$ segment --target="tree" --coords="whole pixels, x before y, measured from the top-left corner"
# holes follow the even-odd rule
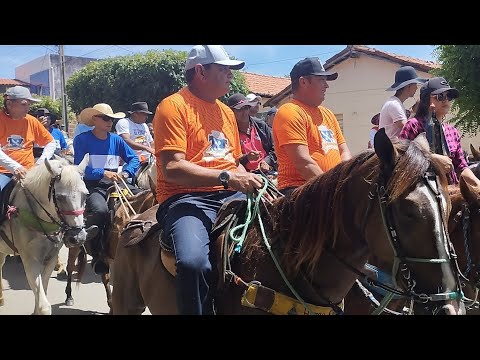
[[[453,120],[458,127],[465,133],[474,135],[478,132],[480,125],[480,45],[438,45],[435,49],[435,54],[438,60],[441,64],[441,68],[435,70],[434,75],[443,77],[448,81],[450,86],[458,89],[460,93],[460,97],[453,102],[452,110],[457,113]]]
[[[149,51],[143,54],[137,54],[126,56],[121,56],[88,63],[85,67],[74,73],[69,79],[66,86],[70,107],[74,112],[78,113],[83,109],[102,102],[111,105],[114,112],[129,110],[132,103],[139,101],[146,101],[151,109],[155,109],[159,102],[166,97],[174,93],[186,85],[183,73],[187,55],[185,51],[164,50],[166,51]],[[234,71],[234,78],[232,82],[230,95],[235,92],[247,93],[248,89],[243,75],[238,71]]]

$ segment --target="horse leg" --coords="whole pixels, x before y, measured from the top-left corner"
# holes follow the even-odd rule
[[[0,306],[4,306],[3,289],[3,267],[7,255],[3,253],[0,253]]]
[[[38,315],[51,315],[51,306],[47,299],[45,291],[43,286],[42,275],[44,271],[44,265],[28,254],[21,254],[22,260],[24,267],[27,280],[34,294],[35,298],[35,306],[33,314]],[[51,270],[53,271],[54,262],[52,260],[51,264]]]
[[[110,277],[109,273],[106,273],[101,275],[102,281],[103,284],[106,292],[107,299],[107,303],[110,309],[110,314],[113,314],[112,309],[112,294],[109,283]]]
[[[67,269],[66,267],[67,275],[67,283],[65,291],[66,295],[65,305],[68,306],[73,306],[74,304],[74,300],[72,296],[72,287],[71,289],[72,278],[73,272],[76,268],[75,262],[81,250],[81,249],[76,247],[74,248],[69,248],[67,264]]]

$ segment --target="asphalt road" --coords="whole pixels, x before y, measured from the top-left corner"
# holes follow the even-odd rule
[[[72,295],[75,301],[73,306],[65,306],[65,296],[66,279],[63,278],[57,279],[57,272],[53,271],[49,283],[47,297],[52,307],[52,315],[108,315],[109,309],[106,300],[105,290],[100,277],[93,272],[90,263],[91,258],[88,256],[88,263],[80,286],[78,288],[76,282],[72,283]],[[34,296],[28,284],[22,263],[12,256],[8,256],[3,269],[3,278],[2,282],[4,290],[4,296],[5,302],[4,307],[0,306],[0,315],[29,315],[33,313],[34,307]],[[66,262],[68,255],[68,250],[63,246],[59,254],[66,267]],[[143,314],[149,314],[148,310]]]

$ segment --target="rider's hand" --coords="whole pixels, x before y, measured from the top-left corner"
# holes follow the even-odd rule
[[[245,193],[253,193],[255,189],[262,189],[263,181],[260,176],[253,173],[243,172],[230,172],[230,176],[229,185],[232,189]]]
[[[257,161],[260,157],[260,151],[254,151],[252,150],[246,154],[249,162]]]
[[[270,171],[271,168],[269,164],[262,160],[259,164],[259,168],[261,171],[266,172]]]
[[[115,172],[105,170],[104,173],[104,177],[109,180],[112,181],[121,181],[121,174],[119,174]]]
[[[150,153],[150,154],[155,155],[155,149],[150,147],[146,150]]]
[[[27,171],[24,167],[20,167],[16,169],[15,169],[13,174],[17,180],[19,179],[23,179],[26,175]]]
[[[447,156],[436,154],[432,154],[432,158],[433,158],[438,161],[438,162],[443,170],[444,170],[446,174],[452,171],[453,171],[454,167],[453,166],[452,160]]]

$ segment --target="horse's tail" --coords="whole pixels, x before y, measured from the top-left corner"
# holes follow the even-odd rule
[[[85,271],[87,260],[87,256],[86,251],[84,247],[81,247],[81,248],[76,260],[77,273],[78,275],[77,281],[77,286],[79,286],[81,282],[81,280]]]

